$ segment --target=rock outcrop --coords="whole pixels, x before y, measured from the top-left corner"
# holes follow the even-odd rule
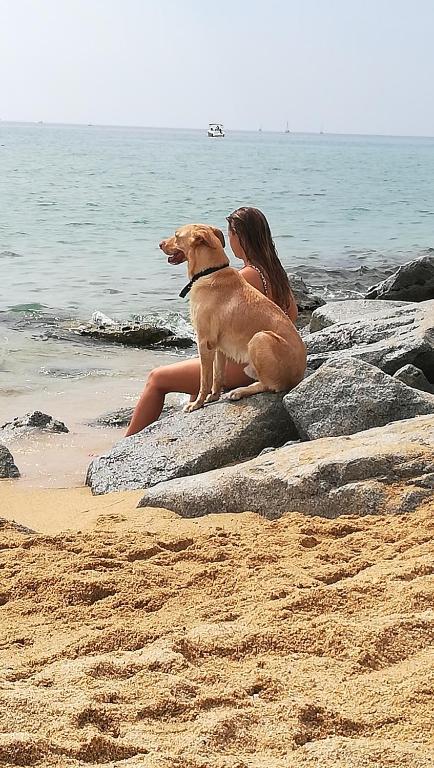
[[[326,363],[285,396],[283,402],[300,437],[304,440],[314,440],[319,438],[351,434],[386,425],[391,422],[434,413],[434,396],[411,388],[372,365],[356,359],[349,358],[345,360],[332,360]]]
[[[8,448],[0,443],[0,479],[13,478],[18,478],[20,475],[18,468],[15,464],[14,459],[11,453]]]
[[[176,412],[151,425],[141,432],[119,442],[106,454],[95,459],[88,468],[86,483],[91,486],[93,494],[149,487],[163,481],[200,473],[257,455],[265,447],[281,445],[296,436],[279,395],[261,394],[235,403],[228,400],[223,400],[189,414]]]
[[[408,306],[408,302],[355,299],[337,301],[329,302],[323,306],[314,310],[310,322],[309,329],[311,333],[318,331],[335,324],[340,323],[350,323],[356,321],[363,321],[370,320],[375,317],[384,310],[388,312],[392,309],[398,309],[401,307]]]
[[[434,249],[429,249],[429,253],[417,259],[400,266],[396,272],[377,285],[370,288],[365,295],[366,299],[402,300],[416,302],[434,299]]]
[[[277,518],[289,511],[332,518],[347,513],[358,515],[382,513],[401,513],[413,510],[425,499],[431,497],[434,489],[434,416],[423,416],[344,437],[327,438],[280,449],[239,465],[209,472],[198,476],[172,480],[148,489],[139,503],[141,507],[164,507],[186,517],[196,517],[213,513],[256,512],[270,519]]]
[[[305,338],[308,354],[308,367],[316,369],[327,360],[357,357],[378,367],[392,375],[404,365],[412,364],[421,369],[430,382],[434,382],[434,299],[383,311],[370,319],[357,319],[350,323],[339,323],[311,334]]]

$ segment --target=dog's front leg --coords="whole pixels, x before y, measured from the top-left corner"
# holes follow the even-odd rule
[[[202,408],[207,397],[211,391],[213,379],[213,368],[215,353],[215,348],[210,349],[207,342],[199,342],[200,368],[200,387],[198,395],[195,401],[187,404],[184,408],[184,412],[190,412]]]
[[[208,395],[206,399],[206,403],[219,401],[224,383],[227,359],[223,352],[218,349],[215,354],[213,372],[213,381],[211,394]]]

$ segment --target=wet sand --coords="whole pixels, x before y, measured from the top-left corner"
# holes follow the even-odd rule
[[[119,348],[117,359],[112,349],[107,357],[107,349],[97,347],[92,359],[92,365],[106,368],[106,375],[94,375],[74,377],[37,376],[28,380],[22,392],[17,392],[5,397],[4,391],[0,391],[0,425],[17,417],[36,410],[44,412],[65,423],[70,432],[54,434],[37,431],[27,435],[9,433],[0,437],[12,453],[21,473],[19,487],[50,488],[74,488],[84,484],[88,465],[94,456],[105,452],[124,436],[127,427],[115,428],[90,426],[88,422],[107,412],[122,408],[134,407],[143,388],[147,373],[154,367],[180,361],[182,357],[165,352]],[[174,394],[167,397],[168,404],[180,404],[186,396]],[[73,363],[83,365],[81,356],[78,363],[72,359],[62,361],[67,374]]]

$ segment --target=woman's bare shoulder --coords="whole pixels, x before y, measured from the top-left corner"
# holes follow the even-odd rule
[[[262,293],[264,293],[264,288],[262,279],[259,273],[251,265],[247,265],[238,271],[247,282],[258,290]]]

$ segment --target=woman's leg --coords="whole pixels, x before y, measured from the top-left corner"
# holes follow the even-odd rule
[[[126,436],[132,435],[140,431],[160,417],[166,395],[170,392],[181,392],[196,397],[200,382],[200,362],[198,358],[192,359],[154,369],[149,373],[145,387],[135,408]]]
[[[173,392],[179,392],[189,394],[192,399],[196,398],[199,390],[200,382],[200,362],[198,357],[188,360],[154,369],[149,374],[145,387],[137,404],[125,436],[130,436],[140,431],[160,417],[166,394]],[[252,381],[244,372],[243,367],[228,360],[226,367],[225,387],[232,388],[248,384]]]

